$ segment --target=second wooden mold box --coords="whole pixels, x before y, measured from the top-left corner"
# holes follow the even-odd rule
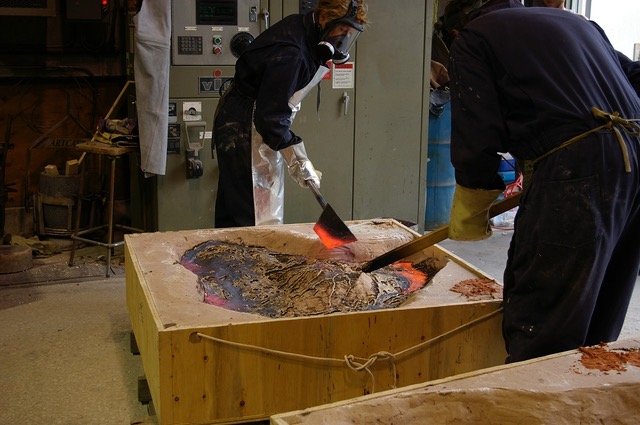
[[[272,416],[270,425],[341,425],[364,424],[390,425],[491,424],[537,424],[570,425],[603,424],[636,425],[640,416],[640,340],[636,338],[572,350],[525,361],[484,369],[433,381],[306,409]]]
[[[412,294],[403,304],[393,308],[291,317],[272,318],[257,314],[240,312],[206,303],[198,277],[180,263],[184,253],[208,241],[222,241],[269,248],[274,251],[324,260],[345,259],[364,262],[420,236],[393,218],[347,222],[359,241],[328,251],[320,242],[309,224],[131,234],[125,236],[126,293],[128,310],[159,424],[193,424],[238,423],[263,420],[274,414],[311,407],[433,380],[503,364],[506,356],[501,331],[501,293],[478,294],[473,299],[451,289],[459,283],[492,278],[437,245],[408,258],[413,261],[431,257],[443,267],[426,287]]]

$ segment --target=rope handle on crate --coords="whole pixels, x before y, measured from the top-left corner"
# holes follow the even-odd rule
[[[242,349],[249,350],[293,360],[299,360],[311,362],[322,363],[328,365],[337,366],[345,364],[348,368],[356,372],[365,371],[371,379],[372,383],[372,389],[371,393],[375,393],[375,378],[370,369],[378,360],[387,360],[389,361],[393,371],[394,382],[392,388],[396,388],[397,384],[396,361],[425,347],[486,320],[502,312],[503,306],[494,311],[478,318],[468,322],[442,334],[413,346],[394,354],[384,351],[380,351],[371,355],[366,359],[351,355],[345,355],[342,359],[326,357],[319,357],[271,349],[255,345],[235,342],[207,335],[200,332],[195,332],[190,335],[190,341],[193,343],[198,343],[203,339]]]

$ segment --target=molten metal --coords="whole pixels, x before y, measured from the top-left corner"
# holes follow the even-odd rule
[[[429,278],[429,276],[424,272],[413,267],[413,264],[410,262],[395,262],[390,267],[397,275],[401,276],[409,282],[409,287],[403,291],[405,294],[409,294],[415,291],[424,287]]]
[[[202,290],[204,303],[231,310],[263,315],[267,317],[288,317],[393,308],[399,306],[414,293],[426,285],[441,267],[431,258],[415,263],[404,262],[395,264],[372,273],[361,273],[358,262],[335,260],[319,260],[302,255],[279,252],[264,247],[219,241],[206,241],[185,252],[180,261],[183,266],[198,276],[198,287]]]

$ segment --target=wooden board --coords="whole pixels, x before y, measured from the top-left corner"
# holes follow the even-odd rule
[[[640,366],[622,362],[623,370],[587,367],[581,362],[582,353],[576,350],[566,352],[528,361],[495,367],[430,382],[317,407],[272,416],[271,425],[315,425],[380,424],[432,425],[448,423],[553,424],[635,424],[640,416]],[[640,349],[640,340],[627,340],[610,344],[605,348],[606,352],[627,352]]]
[[[265,419],[274,414],[338,401],[502,364],[505,357],[501,333],[500,296],[471,300],[449,289],[462,280],[487,276],[445,250],[435,246],[415,255],[413,259],[433,257],[446,264],[430,285],[415,294],[402,306],[392,309],[273,319],[205,304],[194,274],[180,265],[181,254],[202,242],[220,240],[264,246],[281,252],[299,254],[321,259],[351,258],[357,261],[365,261],[419,236],[396,221],[388,219],[347,222],[359,241],[329,252],[320,242],[309,224],[135,234],[125,235],[127,303],[132,325],[160,424],[238,423]],[[355,356],[362,365],[379,352],[397,354],[395,361],[380,356],[366,371],[347,364],[344,356]],[[468,323],[487,315],[486,319],[474,324]],[[448,331],[452,334],[434,340]]]

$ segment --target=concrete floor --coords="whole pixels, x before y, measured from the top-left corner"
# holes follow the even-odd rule
[[[130,324],[126,307],[124,272],[118,261],[122,260],[121,254],[114,259],[113,275],[109,278],[103,278],[104,264],[98,259],[86,261],[87,267],[93,262],[97,263],[98,274],[93,271],[88,272],[91,277],[56,279],[53,273],[49,273],[49,279],[36,283],[11,283],[8,275],[0,275],[0,329],[0,399],[4,400],[0,412],[0,424],[70,425],[157,424],[156,418],[149,414],[147,407],[138,402],[137,381],[144,373],[140,357],[132,354],[130,342]],[[511,231],[496,231],[490,239],[473,243],[445,241],[442,246],[500,281],[506,258],[506,251],[511,235]],[[621,339],[640,338],[640,290],[636,289]],[[46,270],[55,259],[45,263],[34,264],[34,268]],[[58,259],[58,266],[67,268],[63,254]]]
[[[492,236],[484,241],[472,242],[459,242],[447,240],[438,245],[450,251],[454,254],[464,259],[495,279],[497,282],[502,283],[504,269],[507,259],[507,252],[513,231],[494,230]],[[629,309],[628,310],[625,323],[621,332],[619,339],[640,338],[640,275],[636,280],[636,284]]]
[[[68,253],[46,262],[35,260],[30,274],[39,269],[48,270],[50,279],[33,284],[20,283],[6,284],[10,280],[16,280],[14,275],[0,275],[0,341],[0,397],[3,401],[0,411],[0,424],[67,425],[153,423],[145,405],[139,404],[137,391],[138,377],[145,376],[140,357],[132,353],[130,338],[131,327],[126,306],[124,271],[116,262],[123,260],[121,253],[112,262],[114,275],[104,278],[105,263],[94,258],[95,267],[86,267],[82,274],[90,277],[75,277],[59,280],[55,276],[66,274],[56,272],[57,267],[67,268]],[[89,265],[80,257],[76,269]]]

